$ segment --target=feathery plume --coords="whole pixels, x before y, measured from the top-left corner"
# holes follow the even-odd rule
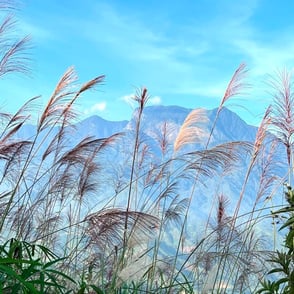
[[[224,224],[224,220],[226,217],[226,215],[225,210],[228,203],[228,198],[224,195],[222,194],[218,196],[218,200],[217,215],[217,221],[218,227],[220,227]]]
[[[15,38],[14,31],[15,26],[16,22],[12,14],[7,14],[2,21],[1,19],[0,28],[0,76],[15,72],[16,73],[23,73],[27,74],[29,71],[29,66],[28,49],[30,49],[30,37],[28,36],[19,39]],[[4,9],[11,10],[12,6],[10,5],[11,1],[0,1],[0,9]]]
[[[164,223],[171,222],[171,221],[182,226],[181,221],[189,202],[189,198],[179,199],[180,197],[179,195],[175,195],[177,196],[173,198],[169,206],[165,212],[164,219]]]
[[[13,72],[28,73],[29,69],[27,63],[28,58],[26,56],[26,52],[28,48],[29,50],[30,37],[27,36],[11,45],[9,49],[3,53],[2,52],[2,56],[0,60],[0,76]]]
[[[58,83],[41,116],[39,122],[38,126],[38,130],[41,131],[50,125],[58,123],[63,117],[65,106],[66,108],[66,101],[70,95],[74,93],[70,88],[77,79],[77,77],[73,67],[70,67],[65,73],[62,77]]]
[[[271,84],[274,90],[273,97],[274,97],[274,101],[271,119],[271,124],[279,141],[286,147],[287,159],[290,167],[291,161],[292,146],[293,142],[292,136],[294,133],[294,98],[292,88],[293,84],[292,79],[292,74],[285,70],[278,73],[277,77],[272,79]]]
[[[187,172],[197,170],[200,176],[201,175],[210,177],[217,173],[221,169],[227,169],[228,165],[238,161],[244,153],[248,152],[252,149],[252,144],[248,142],[241,142],[237,141],[235,142],[231,142],[220,144],[209,149],[201,150],[192,152],[185,154],[188,163],[183,172],[188,176]],[[192,177],[194,177],[196,173],[192,173]]]
[[[271,111],[271,107],[268,107],[265,113],[261,123],[259,127],[258,128],[254,144],[253,155],[253,162],[256,159],[260,151],[266,137],[267,131],[269,126],[271,122],[271,116],[270,118]]]
[[[87,82],[83,85],[82,86],[78,92],[77,96],[78,95],[81,94],[81,93],[90,89],[91,89],[98,84],[100,84],[104,81],[105,77],[105,75],[100,75],[102,76],[99,76]]]
[[[222,99],[220,104],[219,109],[221,109],[227,100],[234,96],[239,95],[244,88],[249,86],[243,82],[244,77],[247,72],[246,65],[245,63],[241,63],[235,72],[228,85],[224,95]]]
[[[125,241],[124,235],[125,225],[125,220],[128,219],[128,225],[127,227],[129,235],[135,233],[132,238],[137,240],[140,245],[140,238],[145,235],[151,236],[158,223],[158,219],[156,217],[146,213],[138,211],[126,211],[122,210],[115,208],[117,209],[104,209],[96,213],[94,213],[86,217],[86,220],[88,224],[88,234],[91,240],[90,242],[102,247],[103,248],[114,248],[114,246],[120,247]],[[136,227],[136,230],[133,229]]]
[[[208,137],[208,132],[204,129],[205,123],[209,122],[208,121],[207,114],[206,110],[199,108],[200,109],[196,109],[192,110],[186,118],[180,129],[180,130],[174,144],[174,151],[176,152],[185,145],[188,144],[195,143],[199,143],[203,142],[204,139]]]

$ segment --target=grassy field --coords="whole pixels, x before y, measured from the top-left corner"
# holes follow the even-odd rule
[[[0,150],[1,167],[0,184],[0,285],[1,293],[258,293],[293,293],[293,242],[292,223],[293,198],[290,186],[285,187],[287,204],[276,207],[271,200],[276,195],[282,199],[284,182],[292,183],[293,162],[292,135],[294,131],[293,110],[292,77],[287,71],[279,72],[272,81],[273,105],[266,111],[258,129],[254,142],[229,142],[214,146],[210,144],[221,112],[232,99],[246,89],[245,77],[247,71],[245,65],[241,64],[234,73],[221,100],[210,130],[202,129],[208,119],[204,110],[195,109],[189,114],[182,125],[171,147],[168,137],[170,130],[167,124],[163,125],[158,138],[159,160],[150,155],[147,142],[141,137],[142,117],[149,98],[148,89],[142,88],[134,97],[137,107],[134,126],[125,163],[111,161],[107,154],[108,150],[116,149],[125,134],[119,133],[106,138],[85,137],[73,146],[68,142],[78,117],[74,108],[76,101],[89,90],[103,82],[105,76],[99,76],[77,87],[77,76],[74,68],[69,68],[61,78],[45,106],[40,106],[38,97],[31,99],[14,114],[1,113]],[[190,236],[189,217],[197,186],[205,184],[205,179],[234,172],[237,163],[245,154],[248,159],[245,173],[233,212],[229,214],[227,210],[228,200],[224,195],[210,195],[214,202],[203,229],[196,239]],[[25,55],[30,40],[26,37],[12,42],[8,35],[12,20],[9,14],[2,22],[0,33],[3,40],[0,64],[0,75],[28,71]],[[276,251],[275,233],[272,237],[272,245],[263,243],[260,223],[265,220],[273,223],[274,232],[283,224],[290,229],[285,235],[284,251]],[[252,208],[244,214],[241,210],[247,185],[253,171],[259,169],[258,187]],[[278,146],[282,146],[287,166],[282,177],[272,176],[273,158]],[[36,126],[35,134],[28,139],[19,138],[18,133],[28,121]],[[166,250],[166,238],[174,229],[172,254]],[[186,147],[200,142],[203,148],[186,152]],[[183,179],[190,189],[183,194],[180,183]],[[110,166],[114,171],[123,170],[123,178],[109,172]],[[101,197],[107,197],[108,203],[100,207]],[[32,121],[31,112],[38,113],[37,119]],[[265,282],[268,271],[272,280]],[[267,139],[268,131],[275,135]]]

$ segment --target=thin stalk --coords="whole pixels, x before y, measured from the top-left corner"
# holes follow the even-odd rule
[[[130,178],[129,185],[127,202],[124,228],[123,239],[123,247],[122,262],[124,262],[125,255],[127,248],[127,242],[128,236],[127,236],[129,212],[131,207],[132,195],[133,180],[135,171],[135,164],[138,152],[139,144],[139,139],[140,127],[143,110],[148,98],[147,89],[144,88],[140,94],[140,97],[136,96],[135,99],[139,104],[138,112],[138,116],[136,122],[135,135],[135,139],[132,156],[132,160]]]

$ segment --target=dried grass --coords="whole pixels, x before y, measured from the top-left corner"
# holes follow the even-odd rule
[[[274,112],[267,111],[257,131],[255,142],[229,142],[213,146],[210,141],[221,111],[227,101],[242,91],[247,85],[242,81],[247,71],[245,65],[241,64],[234,74],[221,101],[214,122],[210,123],[204,109],[194,109],[187,117],[181,127],[171,150],[171,129],[168,123],[164,123],[157,138],[161,159],[154,156],[152,147],[141,136],[143,111],[150,97],[146,87],[137,92],[133,99],[139,104],[135,121],[133,145],[127,147],[132,152],[121,168],[115,158],[110,159],[116,171],[113,196],[109,195],[103,174],[110,165],[103,155],[108,148],[116,147],[122,134],[116,134],[106,138],[86,137],[70,147],[68,138],[69,127],[76,116],[73,105],[83,93],[102,83],[105,77],[101,75],[78,87],[76,72],[70,67],[61,78],[39,118],[35,135],[29,140],[17,140],[17,134],[29,118],[29,113],[38,98],[33,98],[13,116],[2,114],[3,126],[0,138],[0,158],[3,162],[2,169],[0,201],[1,222],[0,226],[2,234],[18,236],[29,241],[34,239],[69,258],[63,264],[64,271],[77,275],[89,269],[89,281],[100,284],[109,292],[121,285],[124,279],[129,279],[128,268],[134,274],[132,264],[147,258],[149,262],[140,277],[147,280],[141,288],[148,293],[156,292],[160,288],[169,293],[183,289],[183,285],[191,283],[200,288],[227,290],[233,280],[233,290],[241,291],[246,287],[251,276],[259,272],[251,270],[256,264],[249,262],[254,258],[258,259],[259,244],[255,237],[251,226],[257,203],[269,192],[274,176],[270,172],[275,143],[267,154],[265,148],[269,124],[273,126],[279,140],[286,148],[288,164],[292,164],[293,105],[290,76],[284,72],[281,77],[282,85],[277,92]],[[182,256],[187,240],[187,221],[196,188],[206,183],[206,179],[221,175],[225,176],[232,172],[237,162],[247,156],[251,157],[233,217],[228,215],[226,197],[221,193],[218,198],[215,224],[209,232],[205,231],[200,242],[192,244],[188,255]],[[253,169],[261,161],[263,162],[260,185],[252,213],[248,213],[246,223],[238,224],[240,207]],[[0,75],[14,70],[25,71],[24,64],[15,63],[27,43],[27,38],[11,46],[0,61]],[[165,238],[173,227],[178,230],[174,257],[170,258],[163,254]],[[0,46],[2,35],[13,25],[8,17],[0,27]],[[184,153],[187,144],[200,144],[204,148]],[[109,205],[102,207],[99,200],[109,197]],[[181,190],[188,182],[192,192]],[[203,281],[208,276],[209,285]],[[165,274],[159,271],[164,268]]]
[[[204,142],[208,138],[209,134],[205,125],[208,121],[207,115],[207,111],[203,109],[196,109],[191,111],[185,120],[181,127],[177,137],[174,144],[174,151],[176,152],[180,150],[181,148],[187,144],[192,144],[190,143],[196,144],[200,144]]]

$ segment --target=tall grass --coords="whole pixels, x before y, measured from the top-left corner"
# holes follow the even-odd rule
[[[78,115],[75,109],[75,102],[93,88],[104,82],[103,74],[79,86],[75,68],[69,68],[60,79],[46,105],[41,107],[38,97],[32,98],[14,114],[1,113],[0,146],[0,242],[0,288],[3,293],[124,293],[254,293],[268,270],[267,257],[277,246],[276,222],[281,221],[274,212],[278,204],[284,205],[279,199],[284,181],[292,182],[293,156],[293,100],[291,75],[285,71],[273,83],[274,105],[266,111],[253,142],[224,142],[216,144],[217,126],[227,102],[247,88],[245,77],[247,72],[245,64],[241,64],[234,73],[212,119],[208,117],[208,111],[201,109],[192,110],[178,130],[168,121],[157,126],[154,133],[146,135],[144,111],[149,99],[148,89],[144,88],[133,97],[138,106],[126,132],[115,134],[105,138],[88,137],[78,138],[74,135]],[[5,34],[13,25],[11,16],[3,19],[0,29],[1,44],[0,75],[28,71],[25,54],[28,44],[27,37],[11,43]],[[195,208],[201,201],[207,203],[210,212],[204,220],[196,216],[203,213]],[[221,184],[229,182],[234,186],[236,195],[226,195]],[[274,221],[272,231],[267,234],[261,231],[262,226],[270,227],[270,221]],[[27,138],[22,132],[30,122],[32,131]],[[236,173],[243,174],[242,182],[234,182]],[[31,111],[38,112],[38,119],[34,121],[30,115]],[[9,10],[9,2],[1,1],[0,6]],[[278,165],[285,169],[284,176],[277,170]]]
[[[59,292],[83,290],[110,293],[134,292],[167,293],[253,292],[266,271],[264,266],[266,249],[257,231],[261,222],[272,217],[270,210],[272,205],[269,201],[274,195],[276,187],[282,183],[271,169],[276,145],[274,136],[270,135],[271,148],[267,148],[267,129],[271,122],[269,110],[257,131],[255,142],[230,142],[214,145],[212,141],[218,118],[224,105],[222,101],[210,130],[207,126],[207,111],[195,109],[188,115],[176,137],[167,134],[175,134],[174,130],[169,131],[167,122],[161,128],[162,134],[157,134],[159,152],[154,153],[142,131],[144,109],[149,93],[145,88],[133,98],[138,102],[138,110],[133,119],[134,128],[126,135],[122,133],[106,138],[86,137],[77,142],[71,139],[75,131],[76,114],[73,107],[76,100],[89,89],[103,82],[104,77],[100,76],[78,87],[74,70],[70,67],[61,78],[47,104],[40,113],[31,138],[22,139],[20,133],[29,119],[28,112],[36,104],[38,97],[27,102],[15,115],[3,114],[1,136],[1,240],[4,245],[9,239],[33,246],[41,246],[56,256],[56,262],[52,261],[56,283],[51,283],[46,277],[41,287],[53,288],[60,282],[64,287],[58,287]],[[221,194],[221,182],[216,190],[211,189],[211,211],[203,230],[190,234],[191,224],[189,220],[194,214],[193,202],[197,200],[200,186],[213,177],[221,181],[232,175],[238,164],[247,165],[236,206],[232,214],[226,211],[231,204],[226,195]],[[259,184],[251,210],[243,212],[242,204],[252,172],[259,175],[256,180]],[[123,164],[118,160],[110,166],[109,155],[117,152],[124,158]],[[22,282],[31,284],[39,273],[35,271]],[[36,256],[46,264],[48,257],[42,251]],[[25,261],[24,269],[29,268],[32,261]],[[129,142],[133,142],[131,149],[123,149]],[[33,257],[27,251],[23,254],[28,258]],[[200,146],[193,150],[196,142]]]
[[[61,79],[40,116],[34,136],[30,141],[13,141],[13,145],[18,147],[11,156],[6,152],[2,184],[5,188],[1,202],[3,209],[2,222],[3,242],[11,237],[40,245],[65,258],[57,265],[67,276],[82,279],[106,292],[127,292],[145,291],[149,293],[200,292],[230,291],[253,292],[264,273],[264,251],[263,244],[254,230],[264,218],[271,216],[266,207],[259,203],[271,196],[273,186],[266,179],[274,179],[267,166],[273,152],[266,152],[264,142],[269,121],[268,111],[256,134],[256,142],[229,142],[214,146],[210,143],[221,109],[218,110],[211,130],[203,129],[208,121],[205,110],[195,110],[187,117],[175,140],[174,151],[168,158],[166,153],[167,131],[165,123],[160,147],[162,156],[159,160],[148,148],[148,143],[142,136],[141,127],[144,108],[148,94],[146,89],[133,98],[140,104],[134,120],[134,148],[126,155],[130,164],[118,169],[122,171],[120,189],[113,188],[114,194],[110,196],[111,188],[104,190],[100,197],[99,183],[105,189],[107,159],[103,152],[110,148],[118,148],[124,141],[124,134],[117,134],[105,139],[86,138],[74,143],[68,140],[73,127],[71,121],[75,116],[72,106],[83,91],[102,81],[103,77],[96,78],[75,91],[71,90],[76,75],[71,67]],[[216,199],[216,217],[210,215],[205,230],[197,234],[198,241],[189,236],[189,216],[194,197],[197,197],[197,186],[204,185],[206,180],[213,177],[224,179],[232,173],[236,164],[243,158],[247,153],[247,167],[234,213],[230,216],[226,211],[228,204],[225,194],[211,195],[212,199]],[[260,172],[260,186],[251,210],[244,214],[240,214],[242,202],[252,172],[260,159],[263,163]],[[26,119],[22,113],[29,105],[25,105],[4,127],[3,136],[16,140],[14,135],[22,127],[10,130],[11,120],[20,117]],[[203,147],[194,151],[189,150],[188,144],[201,143]],[[171,237],[174,249],[166,250],[166,244]],[[17,173],[9,173],[17,160]],[[107,205],[96,204],[108,197]],[[68,280],[68,289],[75,287],[72,281]],[[183,183],[189,188],[182,192]]]

